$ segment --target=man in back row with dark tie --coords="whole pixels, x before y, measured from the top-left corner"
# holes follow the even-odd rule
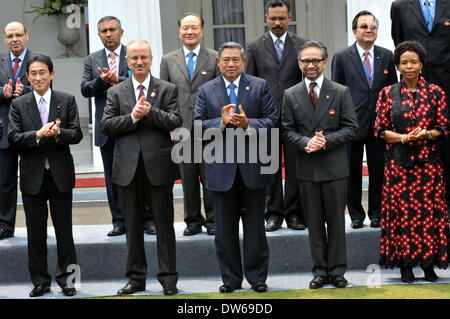
[[[3,39],[10,50],[0,54],[0,116],[3,126],[3,133],[0,142],[0,217],[0,240],[14,236],[17,201],[17,181],[18,159],[17,151],[11,148],[8,139],[8,116],[11,104],[14,99],[24,94],[32,91],[30,84],[26,76],[26,64],[32,52],[27,49],[28,34],[23,24],[19,22],[10,22],[5,26]]]

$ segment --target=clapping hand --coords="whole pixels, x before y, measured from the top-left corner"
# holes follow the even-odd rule
[[[142,96],[136,104],[133,109],[132,112],[133,117],[137,120],[141,119],[142,117],[147,116],[151,108],[151,104],[147,101],[146,101],[144,96]]]
[[[323,131],[319,131],[321,132],[316,132],[314,137],[310,139],[310,140],[305,148],[305,149],[308,153],[320,151],[325,145],[326,147],[326,140],[323,134]]]

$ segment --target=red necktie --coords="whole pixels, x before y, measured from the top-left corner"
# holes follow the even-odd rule
[[[17,57],[13,59],[14,63],[13,68],[13,76],[15,80],[16,76],[16,75],[19,68],[19,62],[21,61],[19,57],[18,59]]]
[[[371,73],[372,75],[372,68],[369,57],[369,52],[367,51],[365,51],[364,54],[365,57],[363,63],[366,69],[367,73],[367,78],[370,85],[372,81]]]
[[[139,95],[138,98],[138,102],[144,95],[144,87],[141,83],[138,87],[138,89],[140,89]]]
[[[318,98],[317,94],[314,90],[314,87],[318,84],[315,82],[311,82],[310,85],[310,91],[309,93],[311,101],[314,107],[315,109],[316,107],[318,102]]]
[[[116,72],[117,66],[116,60],[115,55],[116,57],[115,53],[111,52],[109,55],[109,56],[111,59],[109,62],[109,68],[111,72]]]

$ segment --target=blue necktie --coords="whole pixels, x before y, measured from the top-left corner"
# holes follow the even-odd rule
[[[234,110],[235,113],[238,113],[237,98],[235,92],[236,85],[234,83],[230,83],[228,86],[229,90],[230,88],[229,99],[229,103],[232,104],[236,104],[236,106]]]
[[[281,39],[277,39],[275,42],[275,49],[278,56],[279,62],[281,62],[282,58],[282,50],[280,44],[282,43]]]
[[[431,32],[433,25],[433,17],[431,11],[431,6],[429,1],[427,0],[425,0],[423,7],[423,12],[424,16],[429,32]]]
[[[195,54],[196,53],[190,52],[188,54],[188,62],[187,64],[188,72],[191,82],[193,76],[195,63],[193,59],[193,58]]]

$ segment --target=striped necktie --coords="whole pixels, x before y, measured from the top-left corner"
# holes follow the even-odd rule
[[[116,72],[117,70],[116,54],[113,52],[112,51],[109,55],[110,59],[109,64],[109,70],[112,72]]]

